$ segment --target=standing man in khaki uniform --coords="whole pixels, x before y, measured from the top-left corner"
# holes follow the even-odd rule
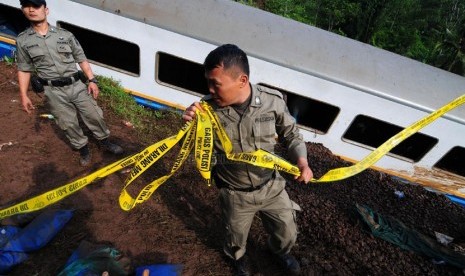
[[[56,119],[58,125],[65,133],[73,148],[80,151],[80,165],[85,166],[90,163],[91,157],[88,145],[88,140],[79,124],[78,117],[78,111],[84,123],[91,131],[103,149],[114,154],[121,154],[124,150],[119,146],[110,142],[107,138],[111,134],[104,121],[102,111],[96,102],[99,92],[98,83],[94,76],[89,63],[77,39],[68,31],[49,25],[47,18],[49,11],[44,0],[20,0],[23,13],[31,23],[31,27],[17,36],[17,62],[19,87],[22,106],[26,112],[31,113],[34,107],[27,93],[32,74],[38,74],[38,83],[44,86],[45,94],[51,113]],[[76,67],[77,62],[89,81],[87,86],[83,81]]]
[[[235,45],[225,44],[210,52],[204,63],[205,72],[210,94],[202,99],[210,104],[224,127],[233,145],[233,152],[251,152],[260,148],[273,153],[276,142],[275,133],[287,148],[291,162],[296,163],[302,174],[295,179],[306,183],[314,176],[308,164],[306,147],[294,119],[289,113],[281,93],[277,91],[249,83],[249,66],[246,54]],[[226,233],[224,250],[227,255],[234,260],[236,275],[249,275],[244,257],[246,250],[246,241],[254,216],[258,213],[269,236],[268,247],[275,255],[277,260],[292,274],[300,274],[300,264],[289,252],[296,242],[297,230],[294,211],[301,208],[290,199],[285,189],[285,179],[276,171],[226,159],[224,151],[218,139],[215,139],[215,147],[216,163],[212,170],[214,180],[219,189],[220,204]],[[183,120],[193,120],[196,109],[201,109],[200,103],[193,103],[183,114]]]

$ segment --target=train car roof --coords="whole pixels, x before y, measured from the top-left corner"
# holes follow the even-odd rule
[[[248,55],[315,76],[402,103],[426,111],[432,111],[459,96],[465,93],[465,78],[396,54],[314,27],[229,0],[104,0],[71,0],[84,4],[211,43],[217,45],[233,42],[246,51]],[[465,124],[465,107],[461,106],[444,116]]]

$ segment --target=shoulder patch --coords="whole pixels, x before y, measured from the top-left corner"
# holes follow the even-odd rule
[[[56,31],[59,33],[69,35],[72,33],[67,30],[63,28],[59,27],[55,27]]]
[[[32,27],[29,27],[27,28],[23,31],[20,33],[19,33],[17,37],[19,37],[24,35],[30,32],[31,28]]]
[[[278,90],[269,88],[264,86],[258,85],[257,86],[257,90],[261,92],[265,92],[265,93],[280,97],[281,98],[283,98],[283,94],[279,91]]]

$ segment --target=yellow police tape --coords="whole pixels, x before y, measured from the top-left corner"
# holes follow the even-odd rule
[[[115,162],[89,175],[25,201],[4,209],[0,210],[0,219],[14,215],[36,211],[55,203],[99,179],[103,178],[125,167],[133,166],[126,180],[119,198],[120,207],[124,210],[129,211],[136,205],[148,200],[156,189],[174,174],[182,165],[195,145],[195,155],[196,165],[202,177],[210,184],[211,172],[211,160],[213,149],[213,131],[215,132],[222,145],[228,159],[263,167],[282,171],[297,176],[301,174],[298,168],[282,158],[273,154],[260,149],[250,153],[232,153],[232,144],[224,129],[221,125],[216,115],[208,104],[202,102],[201,105],[205,112],[197,112],[197,119],[186,123],[179,131],[177,135],[169,137],[150,146],[138,153]],[[465,95],[462,95],[429,115],[411,125],[388,140],[359,162],[352,166],[334,169],[328,172],[319,179],[311,179],[313,183],[341,180],[359,173],[372,165],[398,144],[449,111],[465,103]],[[179,142],[184,137],[182,145],[169,174],[156,179],[141,190],[135,199],[127,191],[128,186],[139,176],[162,157],[175,145]]]
[[[7,208],[0,210],[0,219],[1,219],[18,214],[36,211],[55,203],[76,192],[98,179],[109,175],[121,169],[134,163],[136,155],[131,156],[115,162],[83,178],[79,179],[30,199]]]
[[[224,129],[221,125],[217,116],[209,105],[202,101],[201,105],[208,115],[211,121],[211,123],[221,143],[226,155],[227,159],[235,161],[243,162],[262,167],[266,168],[275,169],[289,173],[295,175],[300,175],[300,170],[295,166],[290,163],[284,159],[280,157],[261,149],[255,151],[250,153],[232,153],[232,144]],[[200,124],[203,122],[199,121],[198,123]]]

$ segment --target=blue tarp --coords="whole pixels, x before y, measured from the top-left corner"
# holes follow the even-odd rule
[[[0,273],[5,273],[11,270],[16,265],[27,259],[27,253],[33,251],[37,250],[48,244],[51,239],[58,233],[71,218],[74,213],[70,210],[52,210],[41,213],[33,221],[23,228],[8,226],[1,227],[5,232],[7,239],[3,244],[0,244]]]
[[[164,264],[155,264],[157,265],[153,265],[138,267],[136,270],[136,276],[142,276],[145,269],[149,270],[149,275],[166,276],[177,276],[182,275],[182,265]]]

